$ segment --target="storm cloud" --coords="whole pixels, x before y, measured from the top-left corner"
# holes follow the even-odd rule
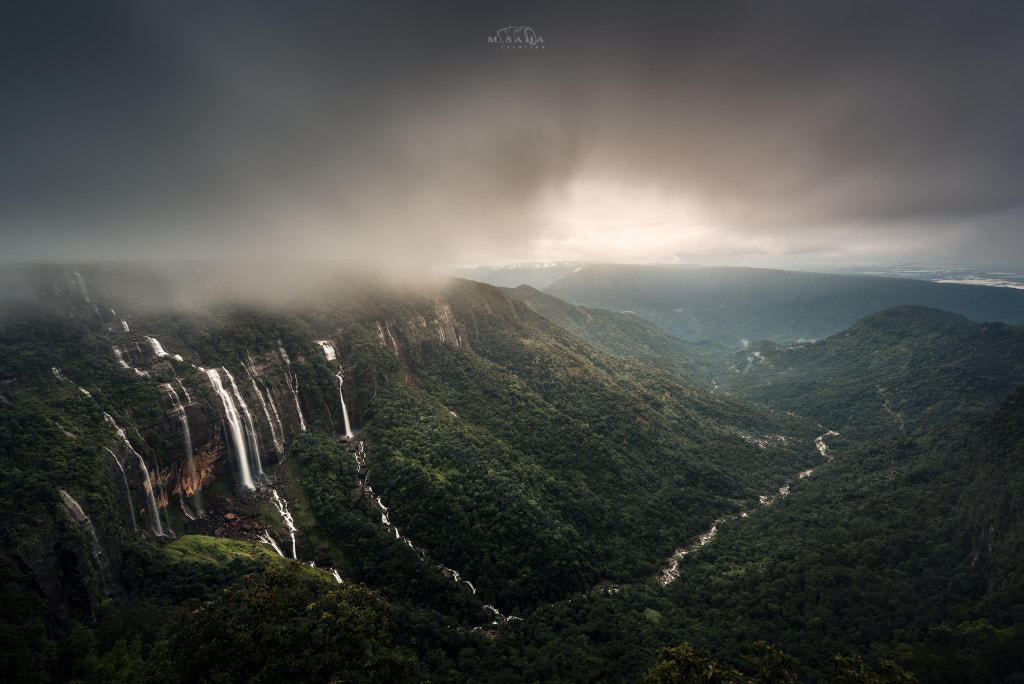
[[[1024,101],[1024,46],[1018,37],[1024,10],[1012,3],[748,2],[611,4],[250,2],[34,3],[4,10],[0,68],[0,218],[5,258],[78,260],[210,256],[375,257],[435,265],[523,259],[659,260],[721,254],[817,254],[840,258],[910,257],[1024,262],[1024,134],[1018,122]],[[500,46],[494,39],[504,27],[529,26],[531,42]]]

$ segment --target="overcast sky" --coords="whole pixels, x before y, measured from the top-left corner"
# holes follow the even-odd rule
[[[0,256],[4,260],[148,259],[234,255],[361,258],[377,255],[435,266],[551,259],[752,263],[801,257],[831,262],[907,259],[1024,264],[1024,2],[714,0],[632,3],[149,0],[118,2],[7,2],[0,11]],[[502,47],[496,39],[517,36],[524,41]]]

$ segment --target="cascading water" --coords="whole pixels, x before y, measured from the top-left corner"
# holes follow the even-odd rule
[[[345,437],[349,439],[353,437],[350,421],[345,402],[342,388],[343,384],[343,373],[340,369],[339,372],[336,376],[339,381],[339,395],[345,427]]]
[[[249,489],[256,489],[249,470],[248,455],[245,436],[241,420],[232,398],[223,386],[217,369],[207,369],[206,373],[214,390],[220,397],[224,408],[232,443],[234,448],[239,467],[242,484]]]
[[[126,493],[126,497],[133,524],[133,529],[137,534],[139,530],[131,495],[130,489],[125,471],[123,465],[113,450],[106,448],[107,453],[111,456],[121,472]]]
[[[168,391],[174,404],[174,408],[182,423],[183,429],[183,437],[188,473],[193,490],[193,495],[196,507],[202,516],[202,505],[199,481],[195,467],[193,449],[187,413],[172,385],[166,383],[165,387]],[[180,487],[179,494],[183,491],[185,487]],[[184,500],[182,504],[184,510]]]
[[[277,415],[276,406],[274,409],[274,417],[276,417],[279,430],[275,430],[275,421],[272,419],[268,404],[258,386],[250,368],[246,366],[246,371],[250,378],[254,392],[259,398],[271,432],[271,436],[275,451],[280,459],[284,452],[283,435],[283,428],[280,419]]]
[[[87,288],[85,282],[83,278],[79,272],[75,271],[74,274],[75,281],[79,292],[84,298],[85,302],[91,302]]]
[[[302,412],[298,394],[298,386],[297,379],[290,373],[290,360],[279,339],[279,350],[284,363],[288,366],[289,370],[287,374],[289,381],[289,385],[294,398],[300,422],[300,427],[303,432],[307,429],[305,421]]]
[[[274,539],[269,533],[266,529],[264,532],[257,537],[260,541],[269,545],[274,549],[277,554],[283,558],[286,557],[281,550]]]
[[[118,362],[123,368],[127,369],[131,368],[124,359],[121,350],[116,346],[112,346],[113,350]]]
[[[233,377],[226,368],[222,368],[230,382],[239,407],[241,408],[248,430],[246,431],[249,446],[250,468],[257,478],[262,480],[264,476],[261,463],[261,455],[259,445],[259,436],[250,412],[247,405],[238,388]]]
[[[108,413],[104,413],[104,418],[116,431],[128,451],[136,456],[139,462],[140,470],[144,479],[143,483],[147,498],[147,507],[151,519],[154,532],[157,536],[166,536],[159,516],[159,512],[149,471],[142,456],[132,447],[124,431]]]
[[[157,536],[164,536],[164,530],[159,515],[159,510],[157,504],[149,471],[141,455],[135,451],[144,480],[144,486],[147,496],[147,505],[154,529]]]
[[[294,524],[294,520],[287,506],[287,501],[282,498],[275,489],[271,490],[275,507],[285,523],[290,533],[292,545],[292,558],[298,560],[296,546],[296,538],[295,534],[297,530]]]
[[[817,437],[815,441],[815,445],[821,455],[829,461],[832,461],[834,457],[829,454],[827,445],[824,442],[824,438],[830,436],[839,436],[838,432],[831,430]]]
[[[322,348],[328,360],[331,361],[336,360],[336,351],[333,344],[330,340],[317,340],[318,343]]]
[[[105,589],[110,588],[110,568],[92,521],[73,497],[64,490],[59,490],[63,504],[69,515],[78,526],[85,531],[89,538],[93,559],[99,573],[101,581]]]
[[[169,355],[164,349],[159,341],[153,337],[147,336],[146,338],[152,346],[154,354],[159,357],[165,357]]]
[[[335,376],[339,381],[339,396],[345,428],[345,437],[349,439],[353,437],[351,426],[343,391],[343,369],[339,360],[339,371]],[[328,361],[337,361],[337,357],[336,350],[331,340],[317,340],[322,348]]]

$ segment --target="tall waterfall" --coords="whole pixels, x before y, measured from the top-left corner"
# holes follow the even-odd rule
[[[257,384],[251,369],[246,366],[246,371],[250,378],[254,392],[259,398],[267,420],[270,430],[275,452],[280,459],[284,452],[283,433],[283,428],[275,406],[274,407],[274,418],[272,418],[267,402]],[[271,401],[270,405],[273,406],[273,398],[271,394]],[[275,417],[278,429],[275,431]]]
[[[339,395],[345,427],[345,437],[351,439],[353,435],[347,410],[343,394],[342,385],[343,387],[343,373],[340,369],[339,372],[336,376],[339,381]]]
[[[91,520],[76,500],[64,490],[60,488],[59,492],[61,496],[63,505],[72,519],[80,528],[84,530],[89,538],[93,560],[96,566],[105,589],[110,588],[110,569],[94,526]]]
[[[168,391],[171,397],[177,414],[182,423],[183,429],[183,438],[187,465],[189,477],[193,487],[193,495],[197,509],[201,515],[202,511],[201,495],[199,485],[199,481],[195,467],[193,449],[187,413],[177,393],[171,384],[166,384],[165,387]],[[184,489],[182,486],[179,491]]]
[[[339,361],[339,371],[335,376],[339,381],[339,395],[342,411],[345,429],[345,437],[351,439],[353,435],[343,393],[343,370]],[[317,341],[323,350],[328,361],[337,361],[337,356],[336,350],[331,340],[319,340]]]
[[[74,276],[76,285],[79,292],[83,297],[86,302],[91,302],[87,288],[84,280],[80,273],[74,270]]]
[[[250,473],[246,440],[241,420],[232,398],[222,385],[218,369],[209,369],[205,371],[215,392],[220,396],[228,423],[229,431],[239,467],[242,484],[249,489],[256,489]]]
[[[249,447],[249,456],[251,460],[250,467],[252,472],[254,472],[256,477],[262,480],[264,475],[261,464],[261,455],[259,445],[259,436],[255,426],[251,413],[238,388],[233,377],[225,368],[222,369],[230,381],[237,402],[241,409],[248,427],[247,431],[247,435]]]
[[[153,485],[148,468],[143,458],[131,445],[124,430],[120,427],[108,413],[104,413],[104,418],[108,423],[114,427],[128,451],[137,457],[142,475],[144,479],[144,487],[147,497],[147,507],[152,523],[154,531],[157,536],[166,536],[159,515],[159,510],[153,489]]]
[[[290,360],[279,339],[279,350],[283,360],[289,369],[287,372],[289,383],[295,402],[300,422],[300,426],[303,431],[307,429],[300,405],[298,394],[298,386],[297,379],[290,371]]]
[[[133,524],[133,528],[136,533],[139,531],[130,489],[125,471],[122,463],[113,450],[106,448],[107,453],[112,457],[121,472],[126,492],[126,497]]]
[[[134,452],[138,459],[139,465],[144,478],[144,486],[147,496],[147,507],[155,529],[157,536],[164,536],[164,532],[162,524],[159,517],[159,511],[153,489],[153,485],[149,471],[143,458],[138,452]]]

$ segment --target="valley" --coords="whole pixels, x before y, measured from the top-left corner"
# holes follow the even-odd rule
[[[818,341],[781,344],[754,335],[791,324],[787,314],[766,315],[742,346],[726,332],[691,342],[657,320],[569,303],[549,294],[589,269],[565,275],[545,292],[451,279],[418,286],[383,284],[359,273],[320,273],[304,292],[246,295],[244,282],[221,289],[225,274],[209,263],[141,269],[131,264],[23,267],[0,316],[0,440],[2,463],[4,632],[11,646],[2,666],[17,680],[191,681],[200,672],[238,682],[256,672],[306,672],[312,681],[350,666],[342,651],[321,670],[299,646],[316,629],[363,643],[362,681],[640,681],[662,648],[687,642],[737,664],[749,642],[772,641],[798,658],[802,678],[825,676],[834,653],[896,662],[928,680],[987,668],[967,645],[939,654],[934,639],[970,640],[1012,672],[1022,618],[1014,563],[1019,558],[1020,404],[1024,334],[1015,322],[975,322],[955,313],[916,305],[874,310]],[[224,611],[247,615],[256,590],[280,599],[247,618],[268,625],[259,657],[220,662],[198,644],[226,629]],[[973,312],[1004,311],[1016,302],[975,288],[970,294],[941,289]],[[313,596],[349,616],[331,628],[294,608]],[[814,279],[800,286],[834,308],[831,326],[856,309],[849,295],[828,299]],[[750,308],[735,306],[736,291],[722,285],[721,318],[741,328]],[[651,299],[651,290],[618,285],[619,298]]]

